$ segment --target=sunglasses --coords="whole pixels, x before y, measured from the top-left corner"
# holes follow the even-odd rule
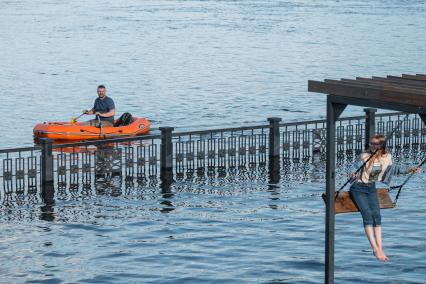
[[[371,146],[378,146],[382,145],[382,143],[370,143]]]

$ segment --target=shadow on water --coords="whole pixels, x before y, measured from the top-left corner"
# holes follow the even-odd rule
[[[172,202],[173,196],[174,198],[174,194],[172,191],[171,187],[174,181],[173,177],[173,173],[169,171],[166,172],[161,174],[160,183],[161,196],[160,203],[161,207],[160,212],[164,213],[168,213],[174,210],[175,208]]]
[[[42,186],[41,191],[41,195],[42,201],[44,205],[40,207],[40,219],[46,221],[54,221],[55,217],[54,212],[55,198],[54,200],[55,193],[55,189],[53,184],[46,184]]]
[[[279,191],[280,187],[279,185],[280,179],[280,168],[281,164],[279,159],[275,158],[271,158],[270,157],[268,166],[269,180],[267,191],[271,194],[270,200],[272,201],[269,205],[270,208],[276,210],[278,209],[278,205],[272,202],[275,202],[279,200],[279,195],[280,195]]]

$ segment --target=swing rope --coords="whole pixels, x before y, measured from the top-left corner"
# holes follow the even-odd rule
[[[355,172],[354,174],[356,175],[362,171],[362,170],[367,164],[384,145],[386,145],[387,142],[397,129],[401,126],[405,119],[401,120],[400,120],[397,126],[392,129],[392,131],[387,134],[384,140],[381,144],[370,156]],[[346,185],[354,181],[355,180],[352,176],[336,191],[335,195],[335,199],[337,199],[338,195],[342,189],[343,189],[347,186]],[[406,114],[406,118],[408,119],[409,115],[410,114]]]
[[[412,177],[416,172],[412,172],[404,181],[401,185],[395,186],[391,186],[389,189],[389,191],[391,191],[395,189],[399,189],[398,190],[397,194],[395,198],[394,205],[396,206],[398,199],[400,195],[401,191],[403,187]],[[426,157],[417,167],[419,168],[423,166],[426,162]]]

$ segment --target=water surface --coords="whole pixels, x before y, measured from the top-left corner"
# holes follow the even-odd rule
[[[81,1],[0,1],[0,74],[1,148],[32,145],[32,128],[36,122],[69,120],[93,104],[97,84],[105,84],[120,113],[127,111],[150,118],[154,127],[169,125],[179,130],[266,122],[267,116],[278,116],[287,121],[324,117],[325,95],[307,93],[307,79],[317,79],[409,73],[426,73],[425,55],[426,5],[424,1]],[[237,170],[227,172],[226,177],[186,176],[168,187],[155,180],[138,181],[115,178],[97,184],[57,187],[53,196],[44,196],[39,189],[9,194],[0,192],[0,270],[3,283],[141,283],[211,282],[221,283],[322,283],[324,264],[324,207],[320,196],[324,189],[323,165],[313,170],[311,164],[298,164],[281,169],[280,180],[272,179],[265,168],[260,167],[253,171]],[[406,186],[397,209],[383,210],[384,246],[391,260],[386,265],[376,262],[363,235],[361,218],[356,213],[336,217],[336,283],[423,283],[425,274],[426,228],[423,197],[425,193],[423,176],[417,176]],[[344,114],[360,114],[359,109],[349,108]]]
[[[325,111],[325,95],[307,92],[307,80],[316,79],[412,73],[426,73],[425,55],[426,5],[424,1],[137,1],[38,1],[19,0],[0,2],[0,59],[2,70],[0,77],[0,109],[3,114],[0,127],[4,131],[0,138],[0,144],[4,147],[31,145],[32,128],[39,121],[69,121],[83,109],[91,107],[96,96],[96,85],[105,83],[109,95],[115,100],[118,113],[129,112],[137,116],[145,116],[153,121],[153,127],[172,125],[178,130],[194,128],[264,122],[268,116],[280,116],[286,121],[324,117]],[[346,114],[360,112],[348,110]]]

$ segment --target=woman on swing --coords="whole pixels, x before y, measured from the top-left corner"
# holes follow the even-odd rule
[[[352,199],[357,206],[362,216],[363,220],[364,230],[372,248],[374,254],[377,259],[381,261],[385,262],[389,259],[385,254],[382,247],[382,238],[381,219],[379,202],[375,184],[377,181],[389,184],[392,175],[401,173],[398,167],[393,166],[391,155],[386,150],[386,139],[384,135],[376,135],[371,138],[369,147],[367,151],[361,154],[358,167],[360,167],[368,160],[367,162],[358,174],[352,173],[354,181],[350,188],[350,194]],[[408,169],[408,172],[421,172],[419,167]]]

